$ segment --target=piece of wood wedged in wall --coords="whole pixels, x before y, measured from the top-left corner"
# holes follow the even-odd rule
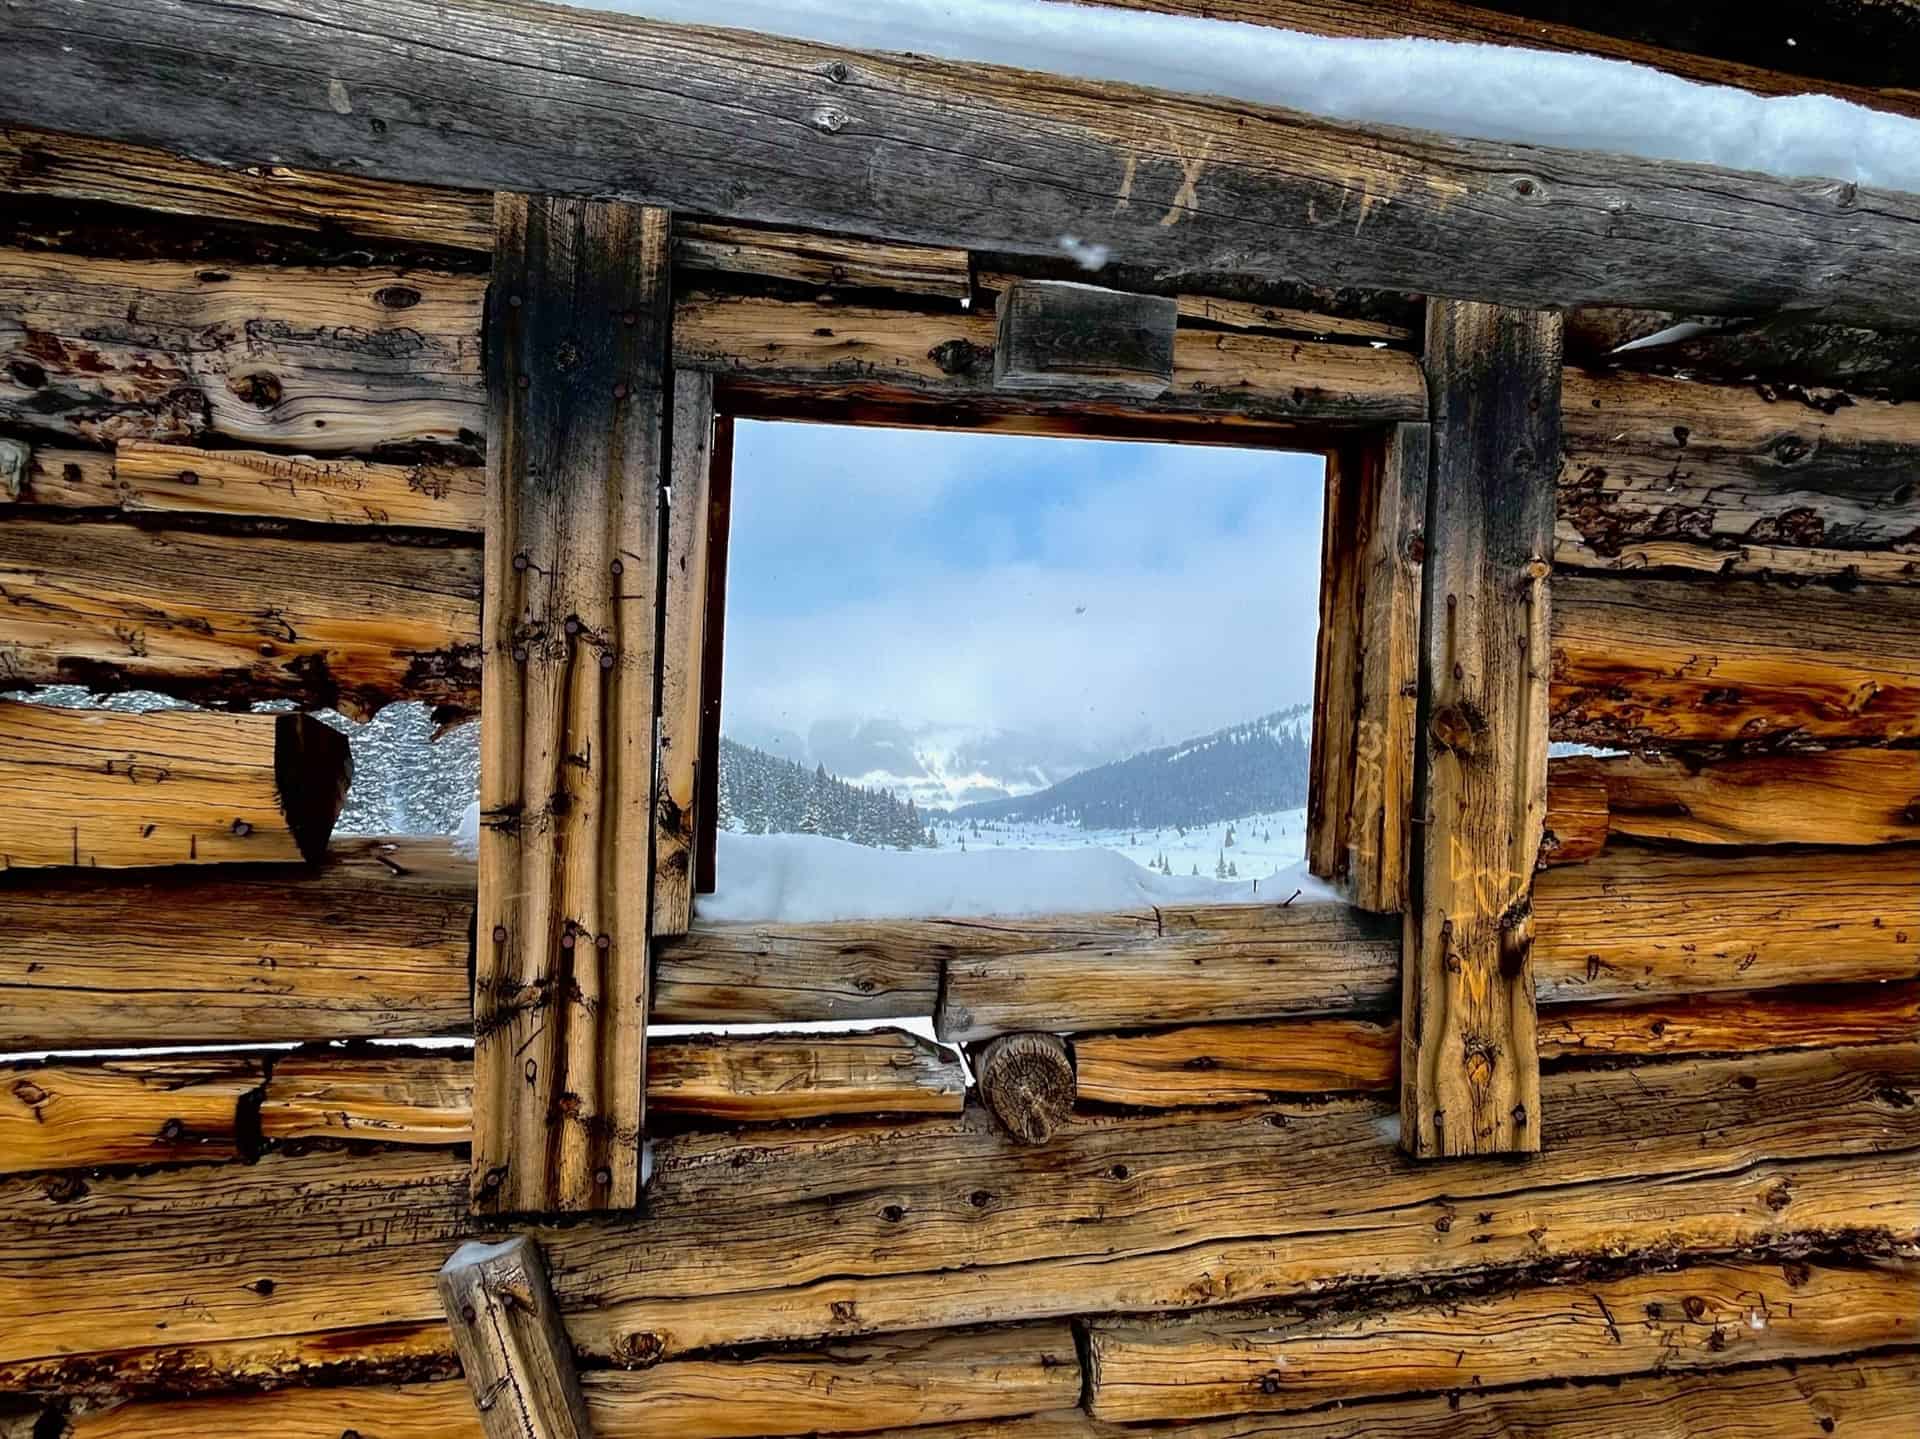
[[[302,1052],[274,1060],[259,1101],[260,1136],[269,1141],[322,1138],[378,1141],[393,1144],[448,1145],[471,1142],[473,1063],[469,1053],[433,1055],[372,1052],[351,1054]]]
[[[283,163],[396,180],[591,195],[697,213],[983,250],[1056,255],[1063,233],[1169,273],[1285,273],[1314,283],[1449,294],[1526,308],[1598,303],[1743,314],[1814,305],[1836,320],[1901,325],[1919,318],[1913,197],[1849,184],[1776,178],[1697,165],[1343,124],[1293,111],[973,63],[887,55],[772,37],[495,0],[395,0],[376,9],[316,0],[298,16],[258,11],[238,22],[210,0],[131,0],[107,10],[63,1],[11,16],[8,45],[33,90],[0,98],[0,121],[166,146],[234,165],[273,155]],[[346,92],[289,102],[286,75],[332,76]],[[439,37],[430,105],[422,106],[415,54],[424,37]],[[1374,200],[1358,228],[1348,218],[1356,193]],[[513,83],[536,63],[544,79],[534,92]],[[637,73],[670,80],[635,91],[621,80]],[[1810,270],[1809,252],[1843,258]]]
[[[487,1439],[593,1439],[594,1432],[574,1369],[572,1346],[554,1296],[539,1244],[522,1234],[496,1243],[469,1241],[458,1249],[438,1273],[438,1286],[458,1355]]]
[[[1610,828],[1616,833],[1643,839],[1703,845],[1758,845],[1803,844],[1870,846],[1920,840],[1920,751],[1860,748],[1805,754],[1766,755],[1690,765],[1683,756],[1647,754],[1587,762],[1607,791]]]
[[[662,593],[661,689],[659,706],[651,934],[656,938],[684,934],[691,922],[695,884],[695,855],[700,831],[697,813],[701,715],[708,601],[707,568],[710,545],[712,443],[714,423],[712,377],[696,372],[675,374]]]
[[[1257,1023],[1215,1023],[1126,1034],[1077,1035],[1072,1046],[1078,1099],[1127,1107],[1156,1108],[1257,1102],[1271,1095],[1392,1089],[1398,1074],[1399,1040],[1397,1023],[1325,1018]]]
[[[239,1116],[243,1101],[260,1093],[265,1067],[254,1058],[182,1056],[146,1060],[136,1059],[0,1066],[0,1173],[109,1165],[235,1159],[241,1152]]]
[[[982,1101],[1007,1134],[1022,1144],[1042,1145],[1071,1120],[1076,1093],[1074,1060],[1063,1040],[1052,1034],[1026,1032],[996,1036],[978,1049],[974,1065]]]
[[[152,867],[188,864],[281,863],[320,859],[346,798],[353,766],[345,735],[306,715],[82,710],[0,700],[0,867]]]
[[[30,479],[32,456],[31,449],[24,440],[8,437],[0,437],[0,501],[9,503],[19,500]]]
[[[0,928],[12,937],[0,950],[0,1047],[12,1050],[424,1036],[471,1032],[469,957],[474,895],[474,862],[455,855],[445,839],[338,840],[318,867],[191,867],[134,871],[18,871],[0,878]]]
[[[1100,1312],[1149,1312],[1296,1297],[1346,1283],[1466,1276],[1657,1247],[1724,1251],[1877,1230],[1899,1245],[1920,1240],[1912,1167],[1920,1145],[1920,1046],[1905,1044],[1544,1074],[1546,1152],[1520,1163],[1495,1156],[1442,1166],[1413,1163],[1393,1150],[1388,1105],[1351,1099],[1119,1118],[1081,1116],[1044,1149],[1014,1145],[976,1108],[961,1116],[667,1136],[658,1141],[648,1214],[538,1231],[579,1352],[629,1363],[720,1346]],[[285,1380],[423,1329],[416,1359],[447,1352],[433,1280],[451,1247],[470,1235],[463,1160],[438,1150],[266,1154],[258,1162],[87,1177],[86,1203],[37,1179],[0,1181],[0,1381],[17,1390],[160,1371],[209,1389],[269,1373]],[[970,1264],[952,1265],[955,1197],[982,1194],[965,1208]],[[1196,1287],[1195,1259],[1234,1281]],[[101,1255],[138,1256],[100,1283]]]
[[[326,524],[418,527],[478,534],[483,526],[485,472],[475,467],[439,463],[391,464],[348,458],[323,458],[238,450],[214,451],[131,440],[119,443],[113,461],[114,503],[121,510],[268,516]]]
[[[1083,284],[1022,279],[1013,281],[998,299],[992,387],[1007,392],[1054,392],[1087,398],[1113,395],[1149,398],[1164,394],[1172,383],[1178,306],[1172,298],[1133,294]]]
[[[1549,760],[1546,824],[1537,866],[1541,867],[1589,861],[1605,848],[1609,831],[1609,800],[1599,761],[1585,756],[1574,756]]]
[[[1425,358],[1433,402],[1413,805],[1419,824],[1409,893],[1402,992],[1402,1146],[1418,1157],[1536,1150],[1540,1132],[1530,889],[1545,829],[1551,552],[1554,511],[1553,469],[1560,448],[1561,316],[1449,301],[1429,301]]]
[[[480,555],[472,549],[398,545],[376,538],[312,539],[143,528],[115,522],[56,523],[21,518],[0,523],[0,684],[17,689],[39,684],[81,683],[99,692],[146,688],[206,704],[283,698],[364,718],[394,699],[413,699],[466,711],[478,710]]]
[[[1920,1270],[1911,1262],[1892,1260],[1858,1266],[1707,1263],[1669,1273],[1519,1289],[1493,1295],[1318,1317],[1283,1311],[1148,1323],[1098,1320],[1089,1327],[1090,1412],[1114,1422],[1196,1418],[1469,1386],[1492,1388],[1547,1379],[1592,1378],[1838,1355],[1912,1342],[1920,1327]]]
[[[1851,739],[1884,742],[1920,737],[1920,591],[1908,586],[1858,587],[1848,592],[1738,580],[1713,582],[1568,573],[1554,583],[1551,710],[1554,739],[1622,747],[1684,742],[1771,743]]]
[[[1206,294],[1175,294],[1174,298],[1180,320],[1225,329],[1260,331],[1313,339],[1338,339],[1380,342],[1402,348],[1408,347],[1414,333],[1404,325],[1354,316],[1340,315],[1253,300]],[[995,297],[1023,277],[1002,270],[975,268],[974,287],[977,292]]]
[[[476,933],[473,1205],[486,1212],[629,1209],[638,1202],[643,1137],[654,805],[659,526],[667,477],[668,215],[630,205],[502,194],[496,198],[496,240],[490,304],[488,497],[478,893]]]
[[[1582,1003],[1542,1009],[1538,1038],[1543,1059],[1572,1059],[1685,1053],[1723,1053],[1899,1042],[1920,1033],[1920,980],[1814,989],[1683,995],[1662,1001]]]
[[[1920,584],[1920,544],[1904,544],[1885,549],[1863,550],[1742,544],[1729,549],[1679,540],[1658,539],[1611,545],[1603,552],[1586,542],[1564,518],[1556,530],[1555,564],[1558,569],[1629,572],[1662,572],[1735,578],[1831,581],[1848,587],[1857,584]]]
[[[953,1053],[900,1029],[887,1029],[844,1034],[697,1035],[650,1042],[647,1079],[649,1111],[755,1123],[814,1118],[834,1114],[959,1114],[966,1105],[966,1073]]]

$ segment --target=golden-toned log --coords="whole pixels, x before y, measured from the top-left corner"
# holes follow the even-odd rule
[[[1571,1004],[1542,1010],[1538,1031],[1542,1058],[1573,1059],[1628,1055],[1647,1056],[1686,1052],[1717,1053],[1899,1042],[1920,1033],[1920,983],[1910,981],[1814,990],[1685,995],[1657,1002],[1610,1002]]]
[[[1548,768],[1547,815],[1538,867],[1589,861],[1605,848],[1609,831],[1609,798],[1600,763],[1590,757],[1578,756],[1550,760]]]
[[[382,1051],[349,1054],[304,1052],[274,1059],[259,1102],[259,1123],[262,1138],[271,1141],[316,1138],[375,1140],[385,1143],[439,1145],[466,1143],[471,1140],[473,1072],[471,1052],[464,1049],[437,1054],[410,1054]]]
[[[1552,737],[1598,744],[1809,739],[1895,740],[1920,735],[1920,590],[1905,586],[1854,589],[1792,588],[1743,579],[1708,584],[1678,580],[1564,574],[1553,583]]]
[[[1398,1025],[1390,1022],[1325,1018],[1257,1023],[1217,1023],[1130,1034],[1075,1036],[1073,1051],[1079,1099],[1129,1107],[1160,1108],[1257,1102],[1271,1095],[1391,1089],[1398,1075]]]
[[[1608,795],[1611,830],[1644,839],[1721,845],[1815,844],[1868,846],[1920,839],[1920,751],[1858,748],[1816,754],[1759,756],[1691,766],[1681,757],[1652,755],[1612,758],[1597,766]]]
[[[801,1034],[705,1035],[659,1039],[648,1046],[647,1099],[649,1110],[746,1122],[766,1122],[860,1113],[959,1114],[965,1106],[966,1073],[951,1053],[902,1030],[888,1029],[849,1034]]]
[[[1580,538],[1563,519],[1557,527],[1555,562],[1560,569],[1631,572],[1659,571],[1737,578],[1840,581],[1844,584],[1920,584],[1920,544],[1899,544],[1884,549],[1854,550],[1827,547],[1741,544],[1727,549],[1681,540],[1657,539],[1624,543],[1603,553]]]
[[[239,1115],[243,1102],[260,1091],[265,1066],[251,1058],[180,1056],[163,1059],[0,1065],[0,1173],[85,1166],[232,1159],[240,1154]]]
[[[386,464],[357,459],[326,458],[247,451],[211,451],[130,440],[119,443],[113,462],[114,499],[101,501],[131,512],[214,513],[278,517],[319,523],[410,526],[476,533],[481,529],[485,475],[479,468],[437,463]]]
[[[84,683],[101,690],[152,689],[207,702],[289,698],[362,716],[403,697],[472,711],[478,707],[479,555],[474,549],[389,544],[378,539],[324,540],[143,529],[120,523],[65,524],[11,519],[0,525],[0,682],[14,688],[43,683]]]
[[[280,863],[321,858],[346,797],[353,766],[345,735],[304,714],[129,713],[61,708],[0,700],[0,868],[66,866],[114,868],[229,863]]]
[[[974,1061],[983,1104],[1011,1137],[1025,1144],[1043,1144],[1071,1120],[1075,1097],[1075,1065],[1065,1043],[1057,1035],[1028,1032],[996,1036],[981,1047]]]
[[[1089,1326],[1090,1411],[1116,1423],[1203,1417],[1445,1389],[1492,1388],[1547,1379],[1590,1378],[1824,1356],[1909,1343],[1920,1333],[1920,1266],[1888,1260],[1855,1268],[1800,1264],[1702,1264],[1676,1272],[1515,1290],[1479,1297],[1318,1316],[1286,1311],[1152,1323],[1101,1321]]]
[[[1385,1008],[1395,995],[1399,966],[1398,925],[1338,903],[1167,908],[1140,917],[1137,933],[1127,934],[1129,916],[1062,917],[1041,921],[975,921],[971,924],[1020,940],[1020,947],[990,955],[969,946],[947,960],[935,1030],[944,1040],[969,1041],[1009,1032],[1120,1028],[1144,1024]]]
[[[1879,980],[1905,980],[1920,975],[1920,848],[1815,851],[1735,857],[1614,845],[1590,863],[1551,869],[1537,876],[1534,893],[1536,979],[1541,1004]]]
[[[1285,1298],[1366,1279],[1422,1280],[1653,1247],[1730,1250],[1873,1229],[1899,1245],[1920,1240],[1920,1200],[1911,1179],[1920,1140],[1920,1044],[1544,1074],[1542,1155],[1418,1165],[1395,1152],[1388,1106],[1368,1099],[1076,1122],[1043,1149],[1014,1144],[982,1112],[912,1121],[676,1135],[657,1140],[647,1216],[538,1229],[577,1350],[630,1363],[717,1346],[1103,1312],[1148,1312]],[[469,1229],[463,1160],[440,1151],[391,1149],[368,1154],[265,1155],[256,1165],[200,1166],[86,1179],[86,1202],[34,1180],[0,1181],[0,1381],[15,1389],[165,1372],[211,1388],[262,1373],[290,1377],[364,1343],[434,1344],[414,1327],[439,1320],[433,1275]],[[953,1265],[956,1215],[965,1215],[968,1265]],[[114,1283],[100,1283],[101,1255],[114,1256]]]
[[[470,1031],[469,939],[474,898],[473,861],[455,856],[444,840],[343,840],[318,868],[181,868],[129,874],[18,872],[0,879],[0,1045],[7,1050],[428,1035]]]

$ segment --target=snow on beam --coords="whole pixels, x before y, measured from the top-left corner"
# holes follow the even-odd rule
[[[9,55],[36,83],[0,94],[0,121],[161,145],[229,163],[309,166],[385,179],[606,196],[710,214],[985,250],[1110,256],[1194,275],[1271,272],[1328,284],[1404,289],[1532,307],[1607,303],[1737,314],[1796,307],[1866,324],[1920,323],[1920,198],[1836,181],[1784,180],[1681,163],[1370,128],[1288,111],[1097,80],[1047,80],[998,66],[895,56],[506,0],[308,0],[296,14],[233,10],[212,0],[130,0],[108,8],[69,0],[20,0],[0,21]]]

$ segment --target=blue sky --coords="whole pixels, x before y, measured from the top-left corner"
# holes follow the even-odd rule
[[[736,431],[724,692],[727,725],[805,730],[813,720],[841,715],[1053,731],[1094,742],[1147,730],[1171,740],[1311,698],[1324,461],[1284,452],[743,422]]]

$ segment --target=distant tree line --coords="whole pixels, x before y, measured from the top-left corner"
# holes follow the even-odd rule
[[[936,846],[937,841],[911,797],[903,802],[890,792],[860,788],[833,777],[821,765],[810,772],[803,766],[723,737],[720,742],[718,821],[720,828],[752,834],[819,834],[873,847],[907,849]]]

